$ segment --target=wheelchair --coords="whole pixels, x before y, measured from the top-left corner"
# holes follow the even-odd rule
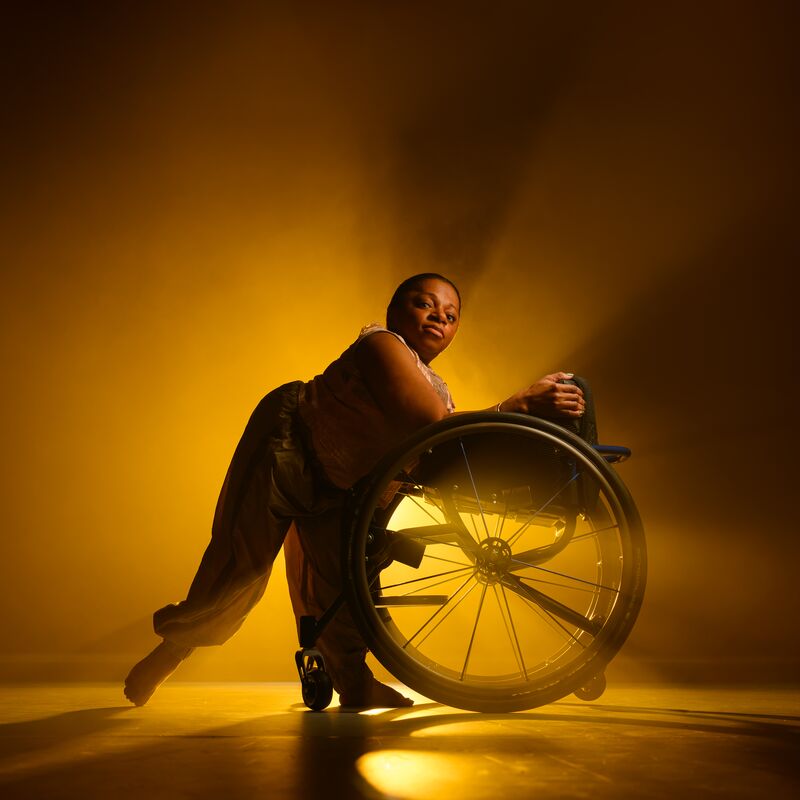
[[[305,617],[300,620],[300,646],[295,658],[307,707],[323,710],[332,700],[332,684],[314,642],[345,601],[374,656],[390,673],[414,691],[443,704],[474,711],[505,712],[528,709],[558,700],[572,693],[585,700],[597,699],[605,689],[604,669],[630,634],[642,602],[646,578],[646,550],[642,524],[633,499],[611,465],[631,456],[627,447],[588,444],[560,425],[524,414],[473,412],[453,416],[422,429],[387,456],[352,490],[343,521],[343,594],[319,619]]]

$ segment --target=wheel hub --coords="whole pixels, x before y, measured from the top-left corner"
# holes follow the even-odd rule
[[[480,542],[480,551],[476,558],[475,565],[475,576],[481,583],[494,584],[501,580],[508,570],[512,555],[510,546],[505,540],[495,537],[490,537]]]

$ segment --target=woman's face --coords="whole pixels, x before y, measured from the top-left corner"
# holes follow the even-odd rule
[[[425,279],[412,289],[406,292],[397,305],[389,310],[387,317],[387,325],[389,329],[401,335],[408,345],[418,353],[422,361],[427,364],[447,348],[455,335],[459,325],[460,307],[458,296],[451,285],[437,279]]]

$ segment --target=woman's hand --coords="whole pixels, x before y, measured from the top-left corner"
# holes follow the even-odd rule
[[[577,385],[558,383],[559,380],[567,380],[572,378],[572,373],[559,372],[545,376],[528,387],[516,393],[498,405],[498,410],[506,412],[524,413],[539,417],[552,419],[579,418],[584,414],[585,405],[582,391]]]

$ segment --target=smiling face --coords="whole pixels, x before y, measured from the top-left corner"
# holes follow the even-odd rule
[[[422,361],[427,364],[448,347],[458,329],[460,314],[460,302],[454,287],[444,281],[428,278],[420,281],[405,292],[394,305],[390,306],[387,312],[387,328],[402,336],[409,346],[418,353]]]

